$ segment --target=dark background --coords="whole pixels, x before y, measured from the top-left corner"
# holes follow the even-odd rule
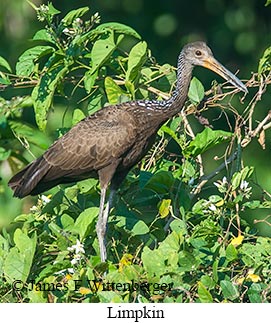
[[[193,1],[165,0],[146,1],[140,0],[86,0],[76,1],[58,0],[52,2],[54,6],[64,13],[82,6],[90,6],[91,13],[99,12],[102,17],[102,22],[116,21],[129,25],[141,34],[142,38],[147,41],[154,55],[160,63],[167,62],[175,65],[177,55],[183,45],[189,41],[200,40],[206,40],[217,56],[226,66],[235,65],[241,68],[241,76],[249,78],[250,71],[256,70],[259,59],[270,41],[270,13],[271,7],[264,7],[265,1],[261,0],[197,0]],[[21,51],[27,46],[25,39],[31,38],[33,34],[42,24],[37,21],[35,12],[26,0],[0,0],[0,25],[1,39],[0,54],[7,57],[15,62]],[[41,3],[47,3],[47,1],[32,0],[37,6]]]

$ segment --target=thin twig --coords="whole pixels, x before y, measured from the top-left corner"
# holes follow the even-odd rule
[[[192,196],[194,196],[198,194],[201,190],[202,188],[207,182],[218,174],[225,168],[234,160],[237,158],[237,151],[235,151],[232,155],[225,160],[222,164],[217,167],[214,171],[207,175],[205,175],[199,178],[199,183],[196,188],[192,191]]]
[[[256,220],[256,219],[252,222],[255,224],[260,223],[264,223],[271,227],[271,223],[267,220],[271,217],[271,215],[266,216],[264,219]]]
[[[243,148],[247,146],[250,142],[252,138],[256,137],[262,130],[265,130],[271,127],[271,123],[269,122],[271,119],[271,110],[270,110],[267,115],[258,125],[253,131],[251,130],[246,137],[242,140],[241,145]]]

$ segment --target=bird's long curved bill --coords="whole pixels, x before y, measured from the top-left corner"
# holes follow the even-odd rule
[[[214,58],[211,58],[211,57],[207,59],[204,62],[203,66],[213,71],[222,77],[229,82],[234,86],[240,90],[246,93],[248,92],[248,91],[245,85],[232,73],[228,70]]]

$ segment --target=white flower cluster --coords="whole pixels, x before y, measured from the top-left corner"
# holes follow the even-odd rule
[[[98,12],[96,12],[91,18],[91,22],[96,24],[100,23],[101,19],[101,18]]]
[[[30,211],[34,213],[40,211],[42,208],[43,207],[51,201],[50,194],[49,196],[41,195],[41,196],[38,201],[37,204],[37,205],[32,206],[30,209]]]
[[[240,184],[240,190],[242,194],[243,192],[244,196],[244,197],[249,198],[251,194],[252,187],[249,186],[249,182],[248,182],[244,180],[242,180]]]
[[[252,187],[249,186],[249,182],[245,181],[247,180],[242,180],[240,183],[239,188],[239,192],[243,194],[245,196],[243,197],[249,198],[251,194]],[[219,192],[224,193],[226,193],[229,188],[229,184],[226,177],[224,176],[222,180],[218,180],[218,181],[213,183],[217,188]]]
[[[224,193],[227,191],[228,187],[228,182],[226,177],[224,176],[222,180],[217,180],[219,181],[212,183],[218,188],[219,192]]]
[[[83,256],[83,254],[85,254],[84,246],[77,238],[76,244],[71,246],[72,247],[68,247],[67,250],[74,253],[73,258],[71,261],[72,266],[73,265],[75,265],[79,262],[80,262]]]
[[[42,4],[39,8],[37,8],[36,7],[37,15],[38,20],[42,22],[43,21],[45,21],[45,18],[49,11],[49,7],[46,5]]]

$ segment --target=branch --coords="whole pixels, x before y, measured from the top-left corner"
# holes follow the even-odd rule
[[[192,191],[192,197],[198,194],[201,190],[204,185],[211,179],[217,175],[232,162],[237,158],[238,152],[236,151],[228,158],[212,172],[208,175],[205,175],[199,178],[199,183],[196,188]]]
[[[260,223],[264,223],[271,227],[271,223],[267,220],[271,217],[271,215],[269,215],[264,218],[265,219],[257,220],[256,219],[252,222],[255,224]]]
[[[271,116],[271,110],[270,110],[267,115],[258,125],[254,130],[249,132],[247,136],[242,140],[241,145],[242,147],[246,147],[250,142],[252,138],[256,137],[262,130],[266,130],[271,127],[271,122],[270,124]]]

